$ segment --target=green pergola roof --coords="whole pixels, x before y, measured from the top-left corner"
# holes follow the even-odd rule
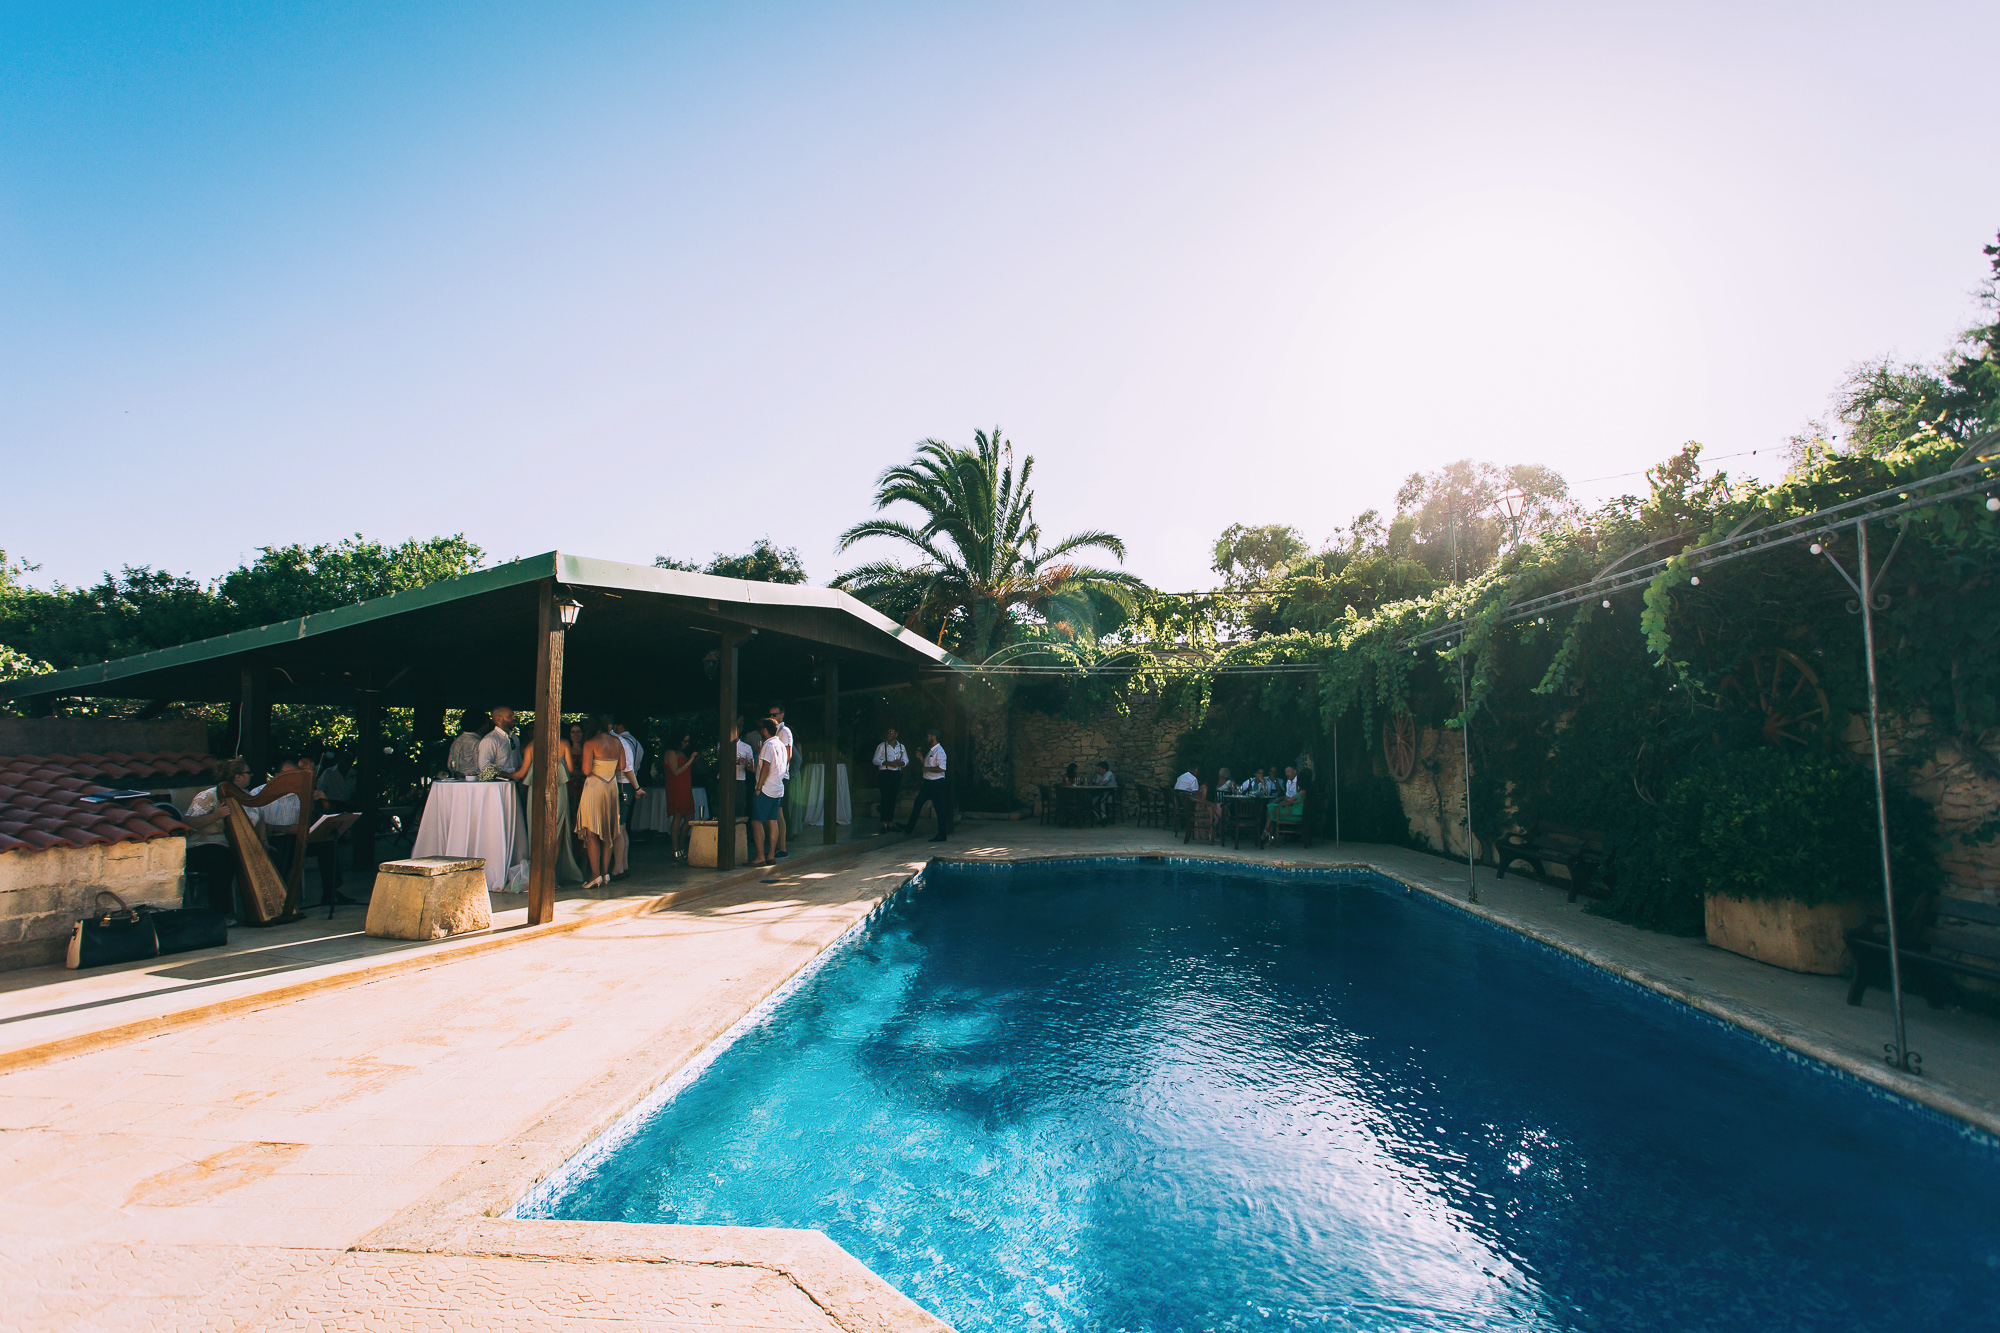
[[[0,683],[0,698],[27,701],[65,695],[217,703],[242,698],[245,668],[266,668],[272,701],[342,705],[370,695],[384,705],[484,706],[512,699],[527,705],[533,690],[539,588],[548,579],[567,586],[585,606],[565,646],[564,708],[644,707],[683,699],[692,708],[716,694],[702,661],[724,632],[753,635],[742,645],[742,688],[747,698],[799,692],[814,662],[838,659],[847,689],[903,683],[916,673],[956,667],[952,655],[839,590],[736,580],[550,552],[392,596],[96,665]]]

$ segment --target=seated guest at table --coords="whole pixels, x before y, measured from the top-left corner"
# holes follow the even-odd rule
[[[260,808],[261,824],[273,863],[282,877],[289,877],[298,835],[294,831],[299,820],[300,802],[298,796],[287,794]],[[329,839],[308,845],[318,865],[322,890],[322,905],[351,903],[355,901],[338,892],[343,883],[338,843]],[[298,772],[302,757],[294,754],[282,757],[278,773]],[[262,793],[267,783],[251,790],[251,796]],[[315,802],[323,800],[316,791]]]
[[[233,922],[237,915],[234,892],[238,864],[224,828],[228,813],[221,806],[216,786],[210,786],[193,796],[183,817],[190,830],[186,840],[185,868],[190,876],[199,875],[207,883],[208,895],[207,907],[223,912]],[[217,783],[227,782],[239,786],[247,779],[247,763],[239,758],[214,760],[213,775]],[[263,812],[261,807],[245,807],[244,812],[255,828]]]
[[[1294,767],[1288,765],[1285,769],[1285,780],[1275,800],[1267,804],[1267,820],[1263,836],[1265,840],[1275,840],[1278,822],[1281,818],[1290,821],[1298,819],[1302,812],[1305,795],[1309,788],[1309,780]]]
[[[502,776],[519,768],[519,748],[512,732],[515,715],[510,707],[502,705],[493,708],[490,713],[492,727],[479,742],[477,754],[478,772],[483,772],[490,768]]]
[[[480,769],[479,754],[482,736],[493,726],[488,714],[474,710],[467,710],[463,716],[460,732],[450,747],[447,766],[452,773],[461,778],[475,778]]]
[[[692,778],[694,746],[691,733],[682,731],[666,749],[662,758],[666,806],[670,821],[670,842],[676,859],[685,857],[695,810]]]
[[[1215,793],[1218,797],[1238,794],[1238,784],[1232,780],[1230,768],[1224,767],[1218,770]]]
[[[1093,812],[1098,822],[1104,825],[1110,824],[1115,811],[1117,779],[1107,761],[1098,761],[1092,785],[1110,790],[1093,798]]]
[[[558,883],[576,885],[584,883],[585,877],[571,850],[572,828],[567,792],[570,775],[567,762],[567,746],[559,735],[549,750],[555,766],[558,785],[555,876]],[[531,856],[533,847],[533,808],[539,792],[535,784],[537,738],[541,730],[539,724],[531,724],[523,748],[522,765],[508,776],[526,787],[530,816],[524,825],[526,846]]]
[[[1254,771],[1253,775],[1242,784],[1241,790],[1244,794],[1258,796],[1266,796],[1272,793],[1264,768],[1260,767]]]
[[[1077,765],[1073,762],[1066,766],[1063,778],[1059,785],[1067,787],[1075,787],[1079,785]]]
[[[618,782],[621,774],[627,772],[625,749],[603,718],[595,716],[588,725],[583,753],[586,777],[578,814],[578,826],[586,846],[590,877],[584,887],[593,888],[609,884],[612,855],[619,831]]]
[[[1190,792],[1196,792],[1201,789],[1202,784],[1194,770],[1190,769],[1182,774],[1176,781],[1174,787],[1175,791]]]
[[[780,723],[773,717],[768,716],[759,722],[763,738],[758,758],[756,784],[752,799],[750,830],[754,846],[753,866],[775,866],[779,836],[777,825],[783,816],[784,776],[789,754],[779,736]]]

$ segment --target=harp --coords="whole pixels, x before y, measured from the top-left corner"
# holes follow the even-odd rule
[[[313,771],[304,764],[295,771],[274,775],[259,792],[253,795],[225,782],[216,791],[226,812],[225,828],[246,888],[247,925],[275,925],[298,919],[303,915],[299,907],[308,832],[312,821]],[[245,809],[264,807],[287,795],[298,796],[298,823],[273,832],[294,834],[289,869],[282,876],[266,851],[256,828]]]

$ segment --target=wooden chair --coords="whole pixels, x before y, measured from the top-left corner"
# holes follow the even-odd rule
[[[1281,809],[1274,819],[1273,845],[1284,840],[1288,836],[1298,838],[1303,847],[1310,848],[1312,819],[1315,811],[1314,794],[1310,791],[1301,791],[1296,814],[1287,814]]]
[[[1039,798],[1038,822],[1044,826],[1053,825],[1056,821],[1054,788],[1051,784],[1039,784],[1037,789]]]

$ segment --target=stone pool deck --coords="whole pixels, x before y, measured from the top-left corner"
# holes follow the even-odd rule
[[[0,1301],[9,1329],[943,1329],[817,1232],[506,1220],[510,1204],[860,919],[932,854],[989,859],[1112,853],[1187,854],[1270,861],[1275,854],[1188,846],[1155,829],[1056,830],[1023,823],[972,825],[946,843],[859,844],[707,889],[681,872],[633,876],[621,897],[571,901],[555,924],[381,953],[362,952],[271,970],[223,960],[229,994],[80,975],[0,994],[0,1032],[15,1028],[0,1077]],[[1932,1074],[1912,1081],[1879,1064],[1887,1004],[1846,1007],[1841,979],[1806,977],[1586,915],[1556,889],[1480,871],[1476,911],[2000,1132],[2000,1022],[1913,1006],[1910,1037]],[[1463,898],[1465,867],[1401,849],[1352,845],[1284,850],[1286,863],[1371,865],[1429,893]]]

